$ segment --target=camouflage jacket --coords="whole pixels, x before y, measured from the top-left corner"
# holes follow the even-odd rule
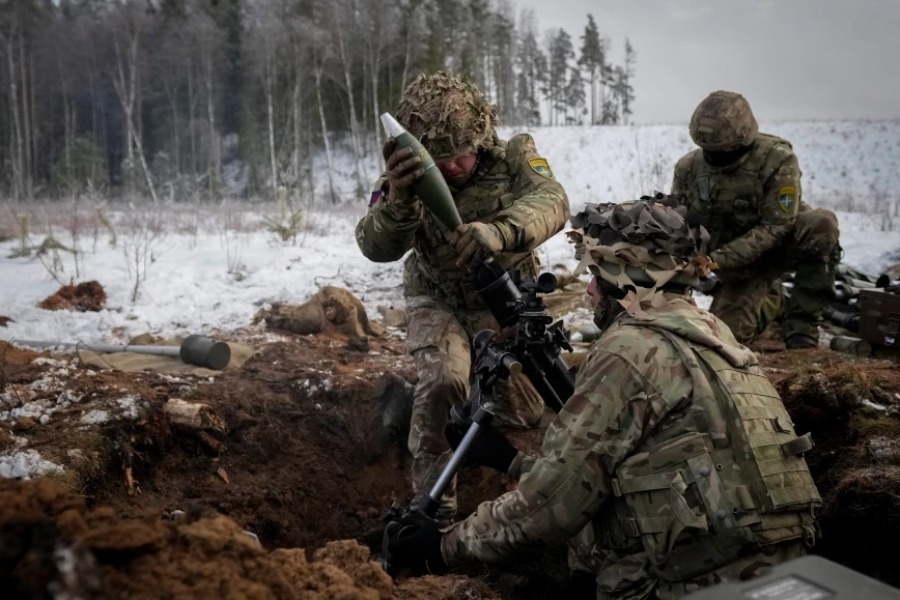
[[[698,308],[689,297],[666,294],[663,306],[649,307],[641,322],[623,312],[593,345],[578,375],[575,392],[546,432],[539,456],[518,453],[509,474],[520,479],[517,488],[492,501],[482,503],[472,515],[445,531],[441,550],[448,565],[469,560],[495,562],[526,550],[564,543],[592,522],[600,546],[659,554],[659,572],[666,572],[668,544],[680,536],[702,531],[706,539],[714,538],[715,551],[670,561],[669,566],[711,568],[725,536],[706,509],[693,504],[676,516],[659,509],[675,505],[670,498],[652,497],[652,510],[630,501],[650,494],[693,489],[691,478],[680,471],[647,474],[648,466],[659,466],[652,453],[676,443],[680,454],[690,445],[693,459],[704,452],[717,475],[710,477],[748,485],[730,485],[727,495],[715,488],[677,498],[704,496],[714,502],[739,495],[733,488],[749,488],[750,467],[731,467],[756,451],[755,444],[768,447],[796,439],[780,399],[760,371],[754,353],[736,342],[726,325],[711,314]],[[764,507],[754,508],[750,499],[738,511],[726,510],[725,518],[746,520],[721,524],[747,531],[751,525],[758,528],[737,543],[773,543],[806,535],[797,513],[804,509],[811,522],[810,503],[818,497],[805,463],[773,455],[768,462],[776,479],[749,495],[765,498],[770,484],[776,487],[796,473],[798,493],[793,488],[779,510],[787,511],[773,524],[760,525]],[[751,428],[764,431],[763,439],[745,439],[724,425],[726,418],[739,423],[746,415],[734,416],[738,403],[750,405],[746,412],[753,418],[777,423],[785,431],[783,439],[756,420]],[[729,394],[725,403],[717,386],[725,379],[744,380],[740,400]],[[720,370],[714,376],[699,368],[697,357],[706,352]],[[687,348],[698,348],[695,358],[685,358]],[[664,541],[659,548],[653,544],[656,531]],[[666,468],[678,463],[663,455]],[[685,520],[691,527],[685,530],[676,525]]]
[[[694,150],[680,159],[675,167],[672,194],[680,205],[687,207],[687,218],[692,225],[704,225],[710,234],[710,257],[724,270],[744,267],[758,261],[765,253],[779,245],[792,230],[799,211],[803,210],[801,196],[801,171],[790,143],[778,137],[760,133],[751,151],[735,164],[724,167],[714,167],[705,162],[702,149]]]
[[[489,222],[498,226],[503,235],[506,250],[495,258],[506,268],[521,268],[523,276],[533,276],[536,271],[535,248],[561,230],[569,217],[568,199],[562,186],[555,179],[546,160],[538,155],[533,138],[527,134],[519,134],[507,142],[494,138],[494,145],[483,151],[471,180],[461,189],[450,188],[463,222]],[[356,226],[356,238],[363,255],[376,262],[396,261],[412,248],[404,264],[404,290],[406,296],[428,295],[433,296],[455,308],[485,309],[471,288],[469,272],[456,267],[457,253],[448,241],[450,233],[418,202],[413,209],[386,201],[389,183],[383,175],[376,183],[369,211]]]

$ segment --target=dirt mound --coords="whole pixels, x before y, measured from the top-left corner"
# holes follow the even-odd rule
[[[100,283],[96,281],[89,281],[73,285],[67,285],[60,288],[57,292],[41,301],[37,307],[47,310],[73,310],[81,312],[86,312],[90,311],[97,312],[104,308],[107,300],[106,292]]]
[[[212,377],[95,371],[79,367],[74,361],[0,344],[0,461],[20,476],[52,478],[84,499],[39,487],[51,500],[21,504],[20,520],[1,533],[0,567],[20,585],[64,580],[53,550],[78,543],[67,559],[92,577],[77,578],[85,597],[106,586],[114,597],[157,597],[164,588],[203,595],[214,588],[199,588],[208,568],[224,569],[235,581],[221,576],[219,591],[233,589],[249,595],[297,588],[311,570],[324,574],[331,541],[369,538],[394,500],[410,501],[405,428],[416,370],[400,335],[392,330],[361,345],[358,337],[332,330],[316,335],[282,335],[258,328],[247,332],[245,341],[260,349],[244,365]],[[784,397],[800,433],[811,431],[817,446],[806,455],[825,501],[820,514],[824,536],[816,552],[895,585],[900,582],[892,561],[895,540],[900,538],[900,507],[898,503],[900,371],[893,363],[818,350],[784,351],[782,346],[758,350],[764,368]],[[398,598],[540,598],[564,595],[566,572],[563,548],[520,564],[469,568],[449,576],[397,580],[391,593]],[[165,407],[173,398],[208,406],[224,423],[216,445],[167,421]],[[463,515],[513,486],[507,478],[477,467],[459,473],[459,505]],[[351,580],[383,593],[340,561],[330,582]],[[517,445],[535,447],[541,439],[539,430],[514,435]],[[129,496],[126,473],[130,473],[141,492]],[[15,549],[16,571],[2,557]],[[344,545],[342,552],[362,556],[358,546]],[[354,563],[368,569],[368,555]],[[259,536],[260,548],[244,530]],[[169,519],[184,513],[184,521]]]
[[[384,600],[392,597],[393,583],[378,563],[369,560],[369,550],[352,540],[332,542],[314,553],[311,562],[303,549],[278,549],[268,553],[232,520],[217,514],[181,523],[164,522],[159,518],[136,520],[119,518],[109,509],[86,510],[82,499],[64,491],[50,481],[22,482],[0,480],[0,580],[5,591],[16,597],[46,598],[55,597],[204,598],[234,597],[268,599],[285,598]]]
[[[812,432],[816,447],[806,457],[824,502],[819,515],[823,536],[817,552],[847,566],[867,573],[894,585],[900,585],[894,550],[900,532],[900,428],[900,371],[895,364],[887,364],[876,361],[849,362],[843,358],[836,364],[829,364],[833,357],[825,356],[829,363],[820,363],[791,370],[777,381],[777,386],[796,425],[798,433]]]
[[[369,336],[379,336],[383,334],[382,326],[370,320],[360,300],[347,290],[336,286],[326,286],[301,305],[293,305],[276,303],[270,308],[261,310],[254,316],[254,323],[264,321],[268,327],[305,335],[324,333],[337,333],[358,338]]]

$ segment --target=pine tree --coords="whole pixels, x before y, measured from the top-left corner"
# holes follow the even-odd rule
[[[540,48],[532,30],[527,30],[520,41],[517,54],[516,63],[518,74],[516,88],[516,122],[523,125],[539,125],[541,121],[540,103],[538,93],[543,87],[547,76],[547,58]]]
[[[588,14],[588,23],[581,38],[582,42],[578,64],[588,74],[588,83],[590,87],[590,114],[591,124],[597,124],[601,106],[600,97],[600,88],[602,84],[603,74],[608,67],[606,63],[605,48],[592,14]]]
[[[494,92],[492,96],[498,107],[500,122],[507,122],[513,120],[516,113],[516,83],[514,70],[515,52],[515,30],[513,22],[505,15],[495,12],[492,19],[492,31],[490,38],[491,70],[493,74],[494,86]]]
[[[614,81],[613,85],[619,109],[621,110],[622,122],[627,125],[629,122],[629,117],[633,114],[632,107],[634,99],[634,91],[631,81],[635,73],[635,68],[636,54],[627,37],[625,43],[625,58],[623,67],[616,67],[614,77]]]
[[[570,69],[570,62],[574,57],[574,50],[570,34],[563,29],[559,29],[551,38],[549,52],[549,75],[545,92],[551,106],[551,124],[557,124],[560,112],[565,116],[566,106],[565,90],[567,85]]]
[[[564,115],[566,124],[581,124],[581,120],[577,116],[585,113],[585,102],[586,98],[584,88],[584,81],[578,68],[572,67],[570,70],[570,75],[565,90],[564,99]]]

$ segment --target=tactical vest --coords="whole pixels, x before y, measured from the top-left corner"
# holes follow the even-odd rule
[[[674,345],[691,372],[694,385],[692,402],[710,417],[704,428],[687,433],[677,422],[653,434],[653,447],[627,458],[617,469],[612,484],[614,496],[612,510],[604,510],[595,526],[600,545],[628,552],[646,551],[660,578],[675,583],[729,564],[750,549],[801,538],[809,545],[814,544],[816,528],[813,511],[822,502],[802,454],[813,447],[809,434],[798,437],[777,392],[763,374],[736,369],[712,349],[696,346],[670,332],[656,329]]]
[[[747,157],[734,169],[713,167],[704,160],[702,150],[695,151],[692,156],[688,185],[684,192],[685,198],[680,202],[688,208],[687,219],[693,224],[703,225],[710,233],[710,250],[714,250],[741,236],[760,223],[764,200],[764,185],[773,172],[773,167],[767,164],[771,151],[777,146],[782,145],[791,148],[790,142],[776,136],[761,133]],[[804,210],[801,202],[799,210]]]
[[[449,242],[450,231],[429,213],[419,230],[414,247],[404,264],[404,285],[408,295],[426,293],[437,297],[455,309],[486,310],[471,282],[472,274],[455,266],[459,255]],[[517,168],[518,146],[518,135],[507,142],[495,139],[495,145],[484,153],[470,184],[452,195],[463,223],[478,221],[489,223],[502,211],[513,204],[515,197],[511,191]],[[535,252],[501,253],[494,258],[507,270],[518,269],[523,278],[534,278],[538,271],[538,260]]]

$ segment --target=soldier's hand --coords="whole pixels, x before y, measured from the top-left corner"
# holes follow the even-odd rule
[[[388,138],[383,147],[383,152],[386,162],[386,175],[390,185],[389,190],[389,198],[406,203],[414,199],[411,186],[414,181],[424,174],[424,170],[421,166],[421,158],[408,147],[397,149],[395,138]]]
[[[504,240],[499,228],[495,225],[478,222],[461,224],[451,235],[450,242],[459,254],[457,266],[472,271],[486,259],[491,256],[504,250]]]
[[[384,545],[388,552],[388,573],[393,577],[403,571],[409,570],[414,575],[443,574],[447,572],[448,568],[442,557],[441,548],[442,533],[437,522],[415,509],[401,518],[399,522],[392,523],[386,527]]]
[[[708,275],[712,271],[718,268],[718,264],[709,256],[696,256],[691,259],[691,263],[696,266],[701,277]]]

